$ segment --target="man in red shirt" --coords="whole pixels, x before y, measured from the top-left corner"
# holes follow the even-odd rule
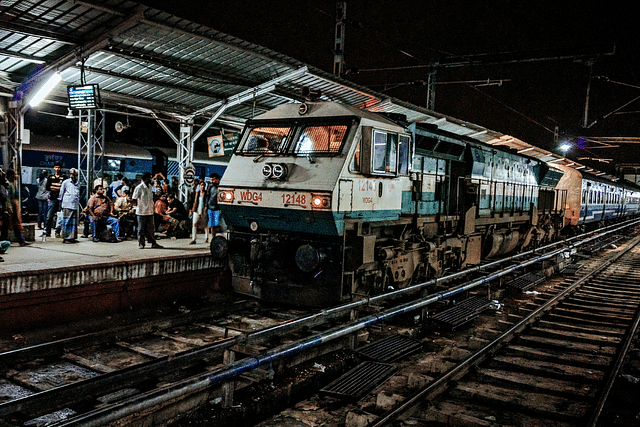
[[[89,201],[87,204],[87,210],[89,213],[91,219],[91,223],[90,225],[93,232],[93,242],[99,242],[100,240],[98,236],[97,224],[101,222],[111,226],[117,241],[120,242],[119,222],[113,213],[113,204],[109,198],[104,193],[104,187],[101,185],[97,185],[94,189],[95,194]]]

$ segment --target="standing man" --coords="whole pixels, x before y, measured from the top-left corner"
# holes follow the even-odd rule
[[[142,181],[134,190],[132,198],[136,204],[136,213],[138,221],[138,228],[137,232],[138,236],[139,248],[142,249],[145,247],[145,237],[152,244],[151,248],[163,248],[157,244],[154,235],[155,230],[154,225],[154,205],[153,194],[151,184],[151,173],[145,172],[142,177]]]
[[[207,204],[208,208],[208,217],[209,215],[208,227],[210,228],[212,241],[215,236],[217,232],[222,232],[222,228],[220,225],[220,211],[218,201],[218,188],[220,181],[220,175],[214,173],[210,175],[211,183],[208,192],[208,200]]]
[[[53,222],[53,218],[60,208],[59,196],[62,183],[66,178],[62,172],[62,163],[57,161],[54,165],[54,175],[47,178],[46,190],[49,191],[48,211],[45,230],[43,234],[47,236],[51,236],[51,229],[54,225]],[[60,230],[56,227],[56,237],[59,237]]]
[[[114,202],[117,196],[117,190],[123,185],[122,178],[123,180],[123,175],[119,173],[115,175],[115,177],[114,181],[109,184],[107,195]]]
[[[8,240],[7,234],[9,226],[14,232],[15,237],[21,246],[28,245],[22,233],[21,206],[16,190],[15,183],[17,176],[14,170],[9,169],[6,173],[6,180],[4,179],[4,175],[0,178],[4,182],[0,182],[5,188],[7,193],[6,198],[6,202],[4,207],[8,213],[8,218],[6,216],[4,220],[8,219],[8,223],[2,225],[2,237],[0,240]]]
[[[62,182],[58,198],[62,209],[62,233],[63,243],[78,243],[77,236],[77,227],[79,200],[78,175],[78,170],[73,167],[70,171],[70,177]]]

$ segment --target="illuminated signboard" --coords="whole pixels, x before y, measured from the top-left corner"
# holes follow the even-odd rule
[[[88,84],[90,85],[76,86],[68,86],[67,88],[69,103],[69,107],[72,109],[95,109],[99,107],[98,105],[100,101],[99,88],[97,84]]]

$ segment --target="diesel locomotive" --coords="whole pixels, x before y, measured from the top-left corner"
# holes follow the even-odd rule
[[[370,295],[405,287],[414,281],[439,276],[491,258],[554,240],[567,227],[624,215],[624,200],[636,198],[640,193],[619,189],[615,194],[606,189],[620,186],[594,179],[588,180],[575,170],[558,168],[531,157],[439,129],[434,125],[406,122],[404,117],[379,114],[333,102],[286,103],[248,122],[219,186],[219,205],[229,230],[228,241],[215,239],[211,247],[213,257],[228,257],[235,291],[270,301],[312,306],[326,306],[350,298],[355,294]],[[602,185],[602,196],[588,195]],[[619,207],[606,207],[606,203],[618,201]],[[592,202],[579,204],[584,195]]]

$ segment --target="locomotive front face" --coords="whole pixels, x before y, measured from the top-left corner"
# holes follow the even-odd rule
[[[342,296],[342,274],[345,222],[354,217],[374,219],[371,211],[384,215],[385,209],[378,201],[393,199],[397,205],[392,211],[399,216],[401,195],[383,169],[377,179],[363,179],[362,174],[350,176],[349,165],[362,135],[363,124],[367,125],[371,136],[371,129],[387,126],[393,128],[395,137],[389,143],[398,144],[398,133],[403,128],[367,112],[333,103],[286,104],[248,123],[219,187],[219,204],[226,223],[230,228],[229,255],[235,290],[268,300],[305,305],[326,305],[338,302]]]
[[[248,124],[220,186],[219,200],[225,220],[234,230],[305,233],[335,236],[339,233],[332,214],[333,193],[337,179],[344,162],[344,150],[351,132],[358,125],[355,117],[336,117],[330,118],[319,116],[301,118],[296,112],[295,116],[261,120]]]

